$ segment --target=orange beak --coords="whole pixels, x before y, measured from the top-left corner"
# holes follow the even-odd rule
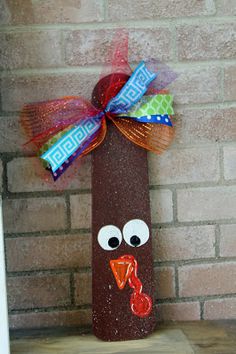
[[[125,287],[126,283],[130,276],[133,270],[133,261],[125,258],[120,258],[115,260],[110,260],[110,266],[112,270],[113,274],[115,278],[119,289],[121,290]]]

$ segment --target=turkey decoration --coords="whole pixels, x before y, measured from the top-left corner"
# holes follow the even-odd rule
[[[126,340],[142,338],[154,330],[156,317],[155,312],[151,233],[151,226],[147,156],[147,149],[158,154],[164,151],[172,141],[174,133],[171,117],[173,113],[172,102],[173,98],[165,88],[177,77],[172,70],[160,62],[152,60],[140,63],[133,72],[128,63],[128,37],[125,31],[120,31],[115,36],[108,56],[107,65],[92,93],[91,103],[80,97],[72,96],[44,102],[25,104],[21,114],[21,122],[44,163],[45,168],[49,171],[55,181],[68,169],[77,157],[81,157],[92,151],[92,285],[93,331],[98,338],[108,341]]]

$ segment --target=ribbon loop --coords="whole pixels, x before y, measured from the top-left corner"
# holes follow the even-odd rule
[[[138,66],[133,73],[130,78],[116,96],[110,100],[106,108],[106,111],[111,112],[117,114],[126,112],[131,109],[132,106],[137,103],[140,99],[146,92],[150,83],[157,77],[157,74],[153,73],[146,67],[144,62],[142,61]]]
[[[173,96],[169,94],[156,94],[158,95],[153,95],[143,96],[138,103],[133,106],[132,109],[127,112],[126,116],[131,117],[138,117],[157,114],[155,115],[162,115],[166,114],[170,116],[174,114],[174,111],[172,106],[173,100]]]

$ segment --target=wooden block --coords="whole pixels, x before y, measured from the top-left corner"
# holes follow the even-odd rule
[[[110,341],[135,339],[142,338],[152,332],[155,326],[153,269],[151,239],[151,226],[147,158],[146,151],[136,146],[123,136],[113,124],[109,124],[106,137],[104,143],[93,152],[92,197],[92,210],[93,250],[92,262],[93,278],[93,332],[99,338]],[[127,256],[136,259],[138,267],[137,275],[142,284],[142,292],[147,301],[152,300],[149,314],[146,306],[141,310],[141,314],[137,315],[132,309],[137,308],[137,304],[131,304],[135,290],[130,285],[131,274],[126,273],[128,265]],[[119,269],[120,264],[127,261],[126,268]],[[140,243],[133,248],[132,243],[136,241]],[[111,268],[111,260],[114,261]],[[120,274],[122,279],[120,283]]]

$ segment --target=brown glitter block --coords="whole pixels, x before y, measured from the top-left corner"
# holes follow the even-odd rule
[[[94,333],[97,337],[107,341],[129,340],[143,338],[153,331],[155,325],[153,269],[151,235],[151,226],[147,156],[147,151],[134,144],[124,137],[112,123],[108,122],[108,128],[105,140],[93,153],[92,163],[93,167],[92,178],[93,197],[92,202],[92,246],[93,252],[92,261],[93,283],[93,327]],[[120,257],[129,255],[134,257],[137,262],[137,276],[142,284],[142,292],[152,299],[149,313],[143,316],[135,314],[131,308],[131,299],[134,292],[129,274],[125,277],[122,269],[116,268],[119,273],[115,273],[110,264],[110,260],[117,260],[113,265],[122,265]],[[118,287],[117,278],[124,280],[123,286],[120,282],[122,290]],[[104,227],[108,225],[114,225],[111,227]],[[136,281],[136,291],[138,286]],[[115,248],[119,243],[119,247]]]

